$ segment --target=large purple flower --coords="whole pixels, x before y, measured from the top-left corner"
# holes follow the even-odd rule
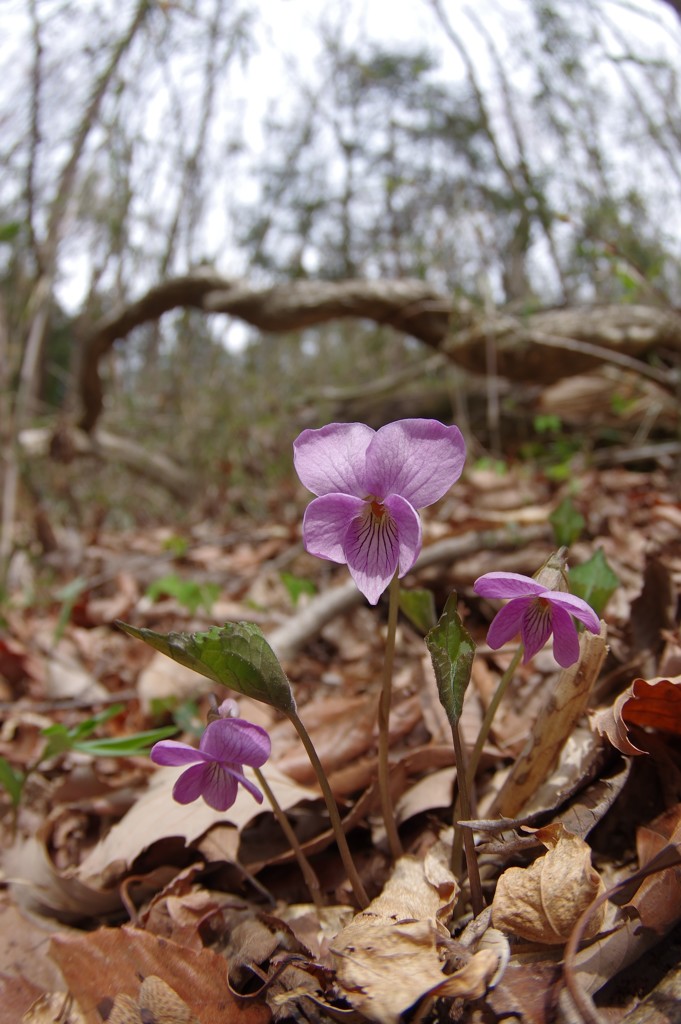
[[[173,796],[178,803],[187,804],[202,796],[208,805],[219,811],[224,811],[234,804],[240,782],[260,804],[263,800],[262,792],[243,775],[243,764],[260,768],[270,755],[271,743],[269,736],[263,728],[238,718],[222,718],[210,722],[203,733],[198,750],[187,744],[171,740],[163,740],[153,745],[150,756],[155,763],[168,766],[191,765],[179,777],[174,785]]]
[[[558,663],[566,669],[579,659],[579,638],[572,616],[577,617],[593,634],[600,631],[599,618],[584,600],[565,592],[548,589],[535,579],[520,574],[504,572],[490,572],[477,579],[473,588],[476,593],[487,598],[510,599],[508,604],[500,610],[490,625],[487,640],[491,648],[498,649],[519,633],[524,646],[524,662],[530,660],[544,645],[553,632],[553,654]]]
[[[388,424],[376,431],[362,423],[330,424],[322,428],[304,430],[294,442],[294,464],[302,483],[317,496],[308,506],[304,518],[303,533],[306,550],[316,556],[347,565],[357,586],[371,604],[376,604],[398,568],[400,578],[405,575],[416,561],[422,545],[421,526],[418,510],[439,500],[460,476],[465,459],[465,443],[458,428],[427,419],[405,419]]]

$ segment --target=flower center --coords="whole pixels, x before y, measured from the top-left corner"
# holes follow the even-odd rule
[[[384,516],[386,511],[384,506],[378,499],[372,498],[374,499],[370,499],[370,505],[371,511],[374,517],[380,520]]]

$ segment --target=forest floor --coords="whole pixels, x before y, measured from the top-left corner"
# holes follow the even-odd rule
[[[2,891],[0,895],[0,1024],[102,1024],[257,1024],[268,1021],[518,1021],[524,1024],[589,1021],[681,1021],[681,743],[681,508],[678,482],[667,467],[581,469],[561,483],[519,464],[470,470],[424,518],[424,553],[440,545],[441,556],[404,579],[404,588],[429,588],[439,615],[452,589],[459,594],[459,613],[478,646],[460,720],[468,750],[515,645],[492,652],[484,640],[495,607],[472,591],[476,577],[497,569],[533,575],[557,545],[548,518],[560,505],[578,536],[570,546],[569,566],[584,565],[600,549],[618,581],[601,615],[607,626],[607,653],[564,731],[531,794],[499,804],[509,767],[519,760],[580,674],[559,669],[549,646],[517,671],[498,711],[477,772],[477,851],[486,909],[473,919],[467,880],[450,872],[455,764],[450,725],[443,710],[422,632],[402,615],[398,628],[389,731],[392,792],[405,858],[392,865],[377,792],[376,707],[381,684],[387,605],[372,608],[349,590],[347,569],[305,555],[300,538],[305,494],[292,486],[271,496],[269,524],[234,515],[227,530],[216,520],[129,530],[57,531],[58,550],[41,560],[17,559],[0,629]],[[116,629],[114,619],[159,632],[192,632],[229,621],[255,621],[280,656],[345,820],[349,846],[372,907],[360,914],[336,848],[313,772],[290,722],[267,705],[237,694],[240,716],[269,730],[273,752],[263,771],[319,878],[324,906],[314,905],[288,843],[267,803],[259,806],[243,788],[228,811],[216,812],[201,800],[182,807],[171,796],[178,769],[156,767],[147,756],[95,756],[72,746],[44,760],[47,729],[59,723],[72,736],[95,716],[92,738],[117,739],[162,726],[176,726],[177,738],[196,743],[217,685]],[[329,611],[325,595],[346,588],[342,610]]]

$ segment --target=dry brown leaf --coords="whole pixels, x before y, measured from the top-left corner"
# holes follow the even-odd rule
[[[657,943],[681,917],[681,866],[676,864],[651,875],[642,882],[628,904],[619,911],[618,927],[575,955],[574,961],[575,975],[582,990],[594,994],[619,972],[642,956],[649,948]],[[645,865],[651,857],[664,856],[663,851],[681,847],[681,804],[670,809],[649,825],[644,834],[638,837],[639,855]]]
[[[527,868],[509,868],[499,878],[493,902],[492,924],[503,931],[516,934],[528,940],[548,944],[562,944],[566,942],[579,916],[605,888],[599,874],[591,867],[591,849],[581,838],[569,832],[559,823],[537,830],[535,834],[549,851]],[[605,911],[604,906],[601,914],[595,916],[585,937],[592,937],[599,931]]]
[[[137,999],[122,994],[115,998],[112,1009],[107,1018],[107,1024],[144,1024],[148,1021],[154,1024],[200,1024],[199,1020],[192,1012],[187,1005],[167,983],[157,976],[151,975],[143,979]]]
[[[236,803],[226,812],[216,811],[201,800],[188,805],[180,805],[172,799],[172,789],[179,772],[174,768],[161,768],[155,773],[148,789],[128,812],[94,848],[77,869],[77,877],[91,885],[98,885],[104,877],[110,885],[110,868],[114,864],[120,874],[131,865],[137,856],[154,843],[168,837],[182,837],[188,846],[214,826],[229,824],[240,830],[263,811],[263,807],[255,802],[245,790],[240,790]],[[280,805],[285,811],[304,800],[315,800],[317,793],[302,787],[280,772],[271,764],[263,770]],[[247,776],[251,769],[245,768]]]
[[[562,671],[555,690],[549,694],[522,753],[516,761],[491,809],[487,812],[488,816],[498,813],[505,817],[517,817],[541,783],[545,780],[559,758],[561,750],[572,732],[574,726],[586,709],[590,692],[599,672],[607,651],[605,623],[601,622],[601,633],[597,636],[585,631],[580,638],[580,659],[575,665]]]
[[[83,1014],[84,1024],[102,1024],[97,1006],[125,995],[139,1005],[152,999],[170,999],[176,1009],[183,1003],[194,1017],[177,1018],[177,1024],[188,1024],[195,1016],[201,1024],[265,1024],[271,1018],[268,1009],[258,1002],[240,1003],[231,993],[228,982],[226,959],[208,949],[194,951],[128,926],[114,929],[102,929],[90,934],[55,937],[51,944],[51,952]],[[146,989],[143,984],[152,976],[164,983],[153,982]]]
[[[384,1024],[396,1024],[402,1013],[434,989],[451,980],[444,976],[437,945],[438,935],[449,935],[443,923],[450,915],[459,888],[447,864],[449,846],[441,842],[430,850],[424,861],[408,856],[399,859],[382,893],[344,929],[336,936],[331,946],[338,982],[349,1002],[369,1019]]]
[[[22,976],[12,976],[0,972],[0,1024],[15,1024],[22,1019],[22,1015],[44,995],[43,990]]]
[[[172,660],[160,652],[156,652],[147,666],[140,674],[137,681],[137,690],[143,710],[148,713],[154,701],[176,699],[178,703],[195,698],[209,691],[214,685],[211,681],[179,663]]]
[[[70,998],[67,992],[55,992],[44,995],[37,999],[21,1019],[23,1024],[63,1024],[88,1024],[87,1020],[78,1007]],[[16,1024],[16,1017],[11,1024]]]
[[[675,735],[681,735],[681,675],[673,678],[658,677],[648,680],[637,678],[625,692],[620,694],[612,706],[591,716],[592,725],[599,734],[606,736],[615,748],[626,754],[642,754],[647,753],[633,744],[628,735],[628,725],[634,725],[655,729]]]

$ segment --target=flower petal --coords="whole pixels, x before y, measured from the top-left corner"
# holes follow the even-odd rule
[[[501,599],[510,599],[532,595],[546,593],[546,588],[530,577],[516,573],[502,572],[490,572],[478,578],[473,585],[474,592],[486,598]]]
[[[210,767],[211,769],[206,778],[202,794],[203,798],[208,805],[218,811],[224,811],[233,805],[236,799],[238,790],[237,780],[227,768],[221,764],[213,763]]]
[[[265,763],[271,753],[271,742],[268,733],[261,727],[242,719],[217,719],[208,725],[201,739],[201,750],[210,758],[223,764],[228,763],[247,764],[258,768]]]
[[[348,528],[344,543],[345,554],[349,570],[358,588],[371,604],[375,604],[390,582],[397,567],[400,553],[397,523],[386,508],[382,515],[375,514],[371,506],[365,505],[364,511],[353,519]]]
[[[389,494],[400,494],[416,509],[430,505],[441,498],[461,475],[466,455],[465,443],[458,427],[445,425],[436,420],[424,419],[404,419],[381,427],[369,445],[366,454],[365,480],[367,492],[382,500]]]
[[[399,576],[403,577],[413,566],[421,550],[422,544],[421,518],[411,504],[399,495],[391,494],[385,500],[384,505],[388,513],[394,520],[397,526],[399,550]]]
[[[192,802],[202,796],[206,787],[210,784],[211,775],[213,768],[218,767],[215,762],[205,762],[188,768],[179,776],[174,785],[173,792],[173,797],[178,803],[187,804]]]
[[[495,650],[499,648],[519,634],[523,618],[532,599],[527,597],[515,599],[499,611],[488,629],[487,640],[490,647]]]
[[[554,635],[553,650],[556,661],[564,668],[568,668],[579,659],[580,653],[579,639],[576,627],[569,613],[556,603],[552,603],[552,626]]]
[[[311,501],[305,512],[303,523],[303,540],[307,552],[318,557],[343,564],[347,561],[344,549],[344,540],[351,522],[366,509],[366,502],[350,495],[333,493],[322,496]]]
[[[170,766],[179,766],[206,762],[210,759],[206,754],[188,744],[172,740],[163,740],[158,742],[151,748],[150,755],[152,761],[156,764]]]
[[[258,803],[263,803],[263,795],[259,788],[244,775],[241,765],[229,765],[229,770],[233,777],[255,798]]]
[[[544,595],[551,601],[554,606],[559,606],[584,623],[587,629],[596,634],[600,632],[600,619],[586,601],[574,595],[561,592],[548,592]]]
[[[365,470],[366,452],[376,432],[363,423],[332,423],[321,428],[304,430],[294,442],[294,466],[303,485],[319,496],[332,493],[343,493],[362,498],[367,496],[365,481]]]
[[[523,661],[527,662],[544,646],[552,632],[552,616],[553,606],[547,598],[535,597],[529,599],[526,610],[521,626],[521,638],[525,648]]]

